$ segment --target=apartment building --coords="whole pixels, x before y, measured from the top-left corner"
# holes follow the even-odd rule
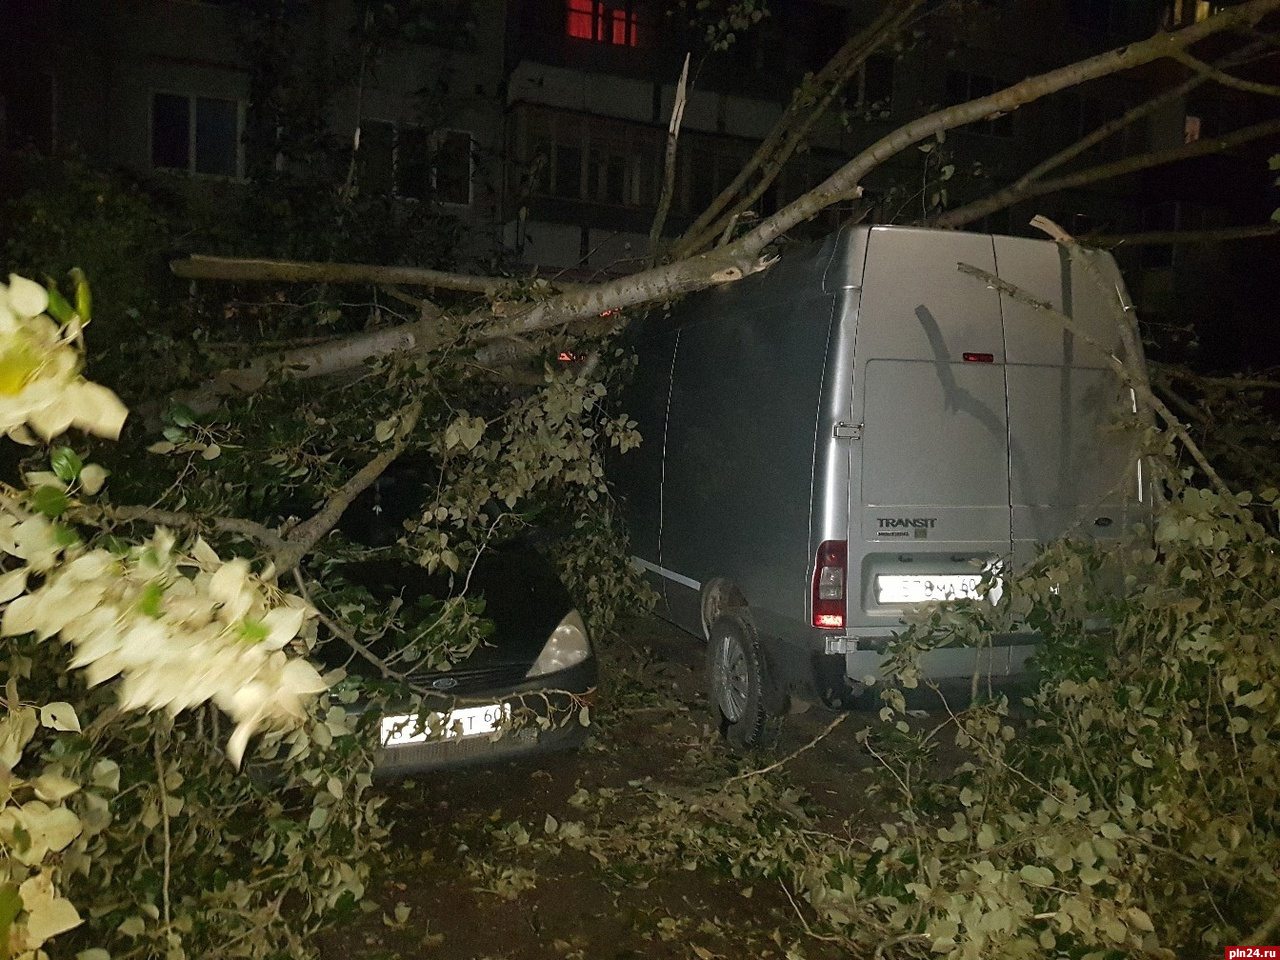
[[[344,186],[442,210],[464,223],[466,236],[502,247],[509,263],[589,276],[629,269],[645,258],[662,178],[667,125],[684,56],[691,55],[691,78],[665,235],[677,236],[729,181],[777,120],[798,84],[881,9],[869,0],[770,0],[767,15],[721,50],[708,49],[718,14],[657,0],[272,0],[0,0],[5,31],[0,32],[0,134],[5,145],[81,151],[92,160],[163,179],[178,188],[228,192],[266,166],[301,162],[270,147],[274,120],[249,63],[257,42],[274,29],[288,29],[295,99],[324,96],[324,133],[352,152]],[[823,180],[849,157],[915,115],[990,92],[1018,79],[1213,13],[1207,0],[1002,0],[951,16],[938,4],[898,44],[871,57],[812,139],[756,204],[764,216]],[[873,220],[917,220],[990,190],[1145,97],[1151,77],[1121,75],[956,131],[930,151],[908,150],[868,177],[866,199],[829,210],[808,232],[822,232],[850,215]],[[1031,212],[1047,213],[1076,230],[1128,231],[1165,224],[1212,224],[1230,216],[1210,193],[1157,201],[1148,178],[1131,176],[1044,198],[1032,210],[997,213],[977,226],[1016,232]],[[1244,122],[1256,108],[1248,99],[1202,93],[1198,102],[1174,104],[1100,147],[1076,166],[1165,146]],[[1165,270],[1177,253],[1169,249],[1137,258],[1137,268]]]

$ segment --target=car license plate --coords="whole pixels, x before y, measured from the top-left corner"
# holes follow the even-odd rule
[[[418,715],[400,715],[383,717],[381,725],[381,739],[383,747],[392,747],[424,742],[435,739],[457,739],[494,733],[510,715],[509,706],[500,703],[479,706],[458,708],[445,715],[437,713],[427,714],[420,728]]]
[[[877,601],[882,604],[895,604],[977,598],[981,575],[968,575],[908,576],[896,575],[882,575],[877,577]]]

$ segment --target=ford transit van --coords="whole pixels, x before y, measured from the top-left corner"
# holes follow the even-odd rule
[[[898,227],[847,227],[820,244],[787,252],[768,270],[691,296],[637,324],[638,367],[623,406],[638,422],[644,442],[622,458],[617,476],[637,564],[660,592],[660,614],[691,633],[707,637],[711,700],[724,733],[741,744],[755,743],[767,717],[783,710],[787,697],[856,693],[863,678],[878,671],[886,639],[903,628],[903,611],[909,604],[975,596],[984,569],[999,562],[1016,568],[1034,558],[1038,545],[1068,532],[1099,538],[1117,537],[1146,513],[1135,432],[1116,427],[1133,409],[1132,394],[1099,350],[1038,311],[957,270],[958,262],[981,268],[1048,302],[1118,357],[1122,348],[1117,316],[1132,322],[1119,273],[1107,253],[1087,252],[1103,283],[1052,241]],[[936,677],[1018,673],[1033,648],[1034,637],[1014,633],[983,650],[945,649],[932,653],[926,669]]]

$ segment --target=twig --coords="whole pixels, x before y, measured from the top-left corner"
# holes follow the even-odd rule
[[[848,944],[848,939],[838,936],[818,934],[811,927],[795,898],[783,880],[779,878],[779,883],[791,904],[804,930],[806,936],[819,941],[833,943]]]
[[[737,225],[741,216],[741,212],[737,212],[728,217],[724,231],[716,245],[717,247],[721,247],[727,244],[732,238],[733,232]]]
[[[430,692],[427,688],[415,684],[404,674],[395,670],[386,662],[334,620],[323,613],[310,598],[305,581],[298,568],[294,566],[292,573],[300,594],[317,612],[320,620],[333,634],[346,643],[357,653],[377,668],[382,674],[384,678],[403,683],[412,691],[424,694]]]
[[[765,767],[733,776],[724,782],[731,783],[736,781],[766,774],[781,767],[791,760],[815,746],[828,735],[848,717],[849,713],[840,713],[817,735],[810,741],[787,756]]]
[[[317,513],[293,529],[277,556],[277,566],[282,570],[292,569],[339,520],[347,508],[359,494],[374,483],[403,452],[422,412],[422,401],[415,400],[399,412],[400,423],[392,446],[377,455],[331,496]]]
[[[211,528],[223,533],[236,534],[255,541],[274,555],[284,550],[288,542],[275,531],[257,522],[242,518],[212,517],[191,513],[163,510],[150,507],[116,506],[101,508],[80,507],[75,510],[75,514],[89,519],[100,518],[110,521],[139,522],[197,530]]]
[[[1269,917],[1252,932],[1247,939],[1243,940],[1241,945],[1252,946],[1265,944],[1272,934],[1280,925],[1280,902],[1278,902]]]
[[[891,948],[899,944],[914,941],[927,941],[928,937],[924,934],[912,933],[906,933],[878,945],[873,955],[874,960],[878,960],[884,956],[886,949]]]
[[[1084,330],[1073,320],[1047,302],[1037,299],[1023,289],[984,270],[962,263],[957,266],[961,272],[981,280],[1017,301],[1033,307],[1055,320],[1083,341],[1099,349],[1123,380],[1141,394],[1141,400],[1157,413],[1167,426],[1184,445],[1221,496],[1234,502],[1234,494],[1207,460],[1185,428],[1168,407],[1147,386],[1144,394],[1140,389],[1141,383],[1130,376],[1126,364]]]
[[[1173,54],[1173,58],[1198,73],[1212,79],[1221,85],[1238,90],[1270,96],[1280,96],[1280,86],[1241,79],[1227,73],[1210,64],[1204,62],[1184,51],[1178,51]]]
[[[418,312],[421,320],[439,319],[444,315],[443,311],[435,304],[428,300],[412,296],[391,285],[384,285],[379,288],[388,296],[414,307]]]
[[[163,922],[166,933],[169,929],[171,920],[170,898],[171,856],[172,851],[171,842],[170,819],[167,807],[168,796],[162,755],[159,738],[159,729],[153,738],[153,750],[160,793],[160,810],[162,822],[164,846],[163,857],[163,883],[162,890]]]

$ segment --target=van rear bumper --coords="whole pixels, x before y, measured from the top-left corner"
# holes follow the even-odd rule
[[[894,641],[896,634],[889,634],[841,636],[829,636],[825,638],[825,653],[829,655],[834,654],[848,654],[856,652],[871,652],[882,653]],[[1040,642],[1040,636],[1033,632],[1008,632],[993,634],[985,646],[996,647],[1033,646]]]

